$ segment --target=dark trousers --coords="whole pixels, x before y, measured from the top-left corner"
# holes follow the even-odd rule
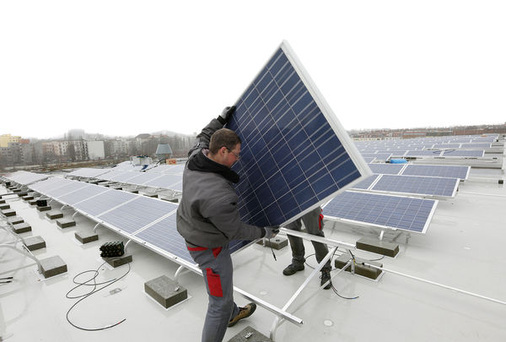
[[[303,222],[308,234],[324,237],[323,228],[323,221],[320,220],[321,208],[317,206],[317,208],[309,212],[300,218],[286,226],[286,228],[297,231],[301,231],[302,223]],[[292,263],[297,264],[304,264],[305,260],[305,251],[303,239],[295,236],[288,235],[292,252]],[[326,244],[312,241],[315,252],[316,259],[319,264],[322,261],[328,253],[328,248]],[[330,260],[323,266],[322,270],[331,270],[331,265]]]
[[[188,246],[191,256],[199,266],[203,273],[209,299],[207,312],[202,333],[202,342],[217,342],[222,341],[224,336],[230,319],[238,314],[239,310],[233,299],[233,266],[228,245],[212,249]]]

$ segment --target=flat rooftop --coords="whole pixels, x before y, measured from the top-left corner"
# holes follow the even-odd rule
[[[318,275],[297,293],[317,265],[311,243],[305,239],[307,259],[305,270],[289,277],[283,275],[282,271],[291,261],[290,247],[273,250],[255,243],[233,255],[235,286],[277,308],[281,308],[304,321],[300,325],[281,319],[271,311],[262,306],[249,318],[228,329],[224,340],[228,342],[248,326],[277,341],[506,341],[506,262],[505,251],[506,193],[503,161],[502,168],[472,167],[468,179],[460,184],[455,198],[440,200],[426,234],[387,230],[382,239],[399,245],[399,252],[394,258],[358,249],[350,249],[356,258],[382,263],[383,273],[375,280],[333,268],[333,284],[336,291],[320,289]],[[97,223],[54,201],[49,203],[51,210],[61,210],[65,218],[75,220],[76,226],[63,228],[27,201],[14,194],[2,198],[32,229],[26,233],[11,234],[3,217],[0,232],[0,279],[0,307],[0,340],[13,341],[199,341],[207,304],[207,297],[202,276],[192,271],[178,272],[179,264],[135,242],[130,242],[115,231],[99,226],[96,230],[99,240],[83,243],[76,238],[76,233],[92,232]],[[145,292],[145,283],[164,275],[172,279],[177,278],[179,286],[188,292],[188,299],[166,309]],[[325,220],[326,239],[353,245],[362,237],[379,238],[380,230],[354,224]],[[42,237],[47,247],[32,251],[33,257],[43,260],[57,256],[67,265],[67,271],[47,278],[40,274],[35,261],[20,252],[20,238],[27,239],[36,236]],[[108,264],[100,256],[100,246],[109,241],[124,241],[131,262],[115,267]],[[107,280],[115,282],[80,301],[66,297],[81,295],[102,287]],[[349,254],[347,248],[340,246],[331,258]],[[239,306],[250,302],[239,293],[234,296]],[[0,184],[0,193],[10,193],[9,189]],[[80,283],[88,284],[73,289]]]

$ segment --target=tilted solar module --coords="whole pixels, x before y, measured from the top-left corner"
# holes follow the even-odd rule
[[[483,157],[484,155],[484,150],[445,150],[442,155],[446,157],[447,156],[466,157]]]
[[[63,185],[50,190],[46,190],[46,195],[58,200],[63,196],[67,194],[75,192],[86,187],[90,187],[90,184],[76,181],[70,181],[65,179],[61,179],[61,181]]]
[[[46,195],[45,191],[50,191],[55,188],[62,186],[63,186],[67,183],[63,182],[62,183],[62,178],[58,177],[52,177],[45,180],[38,182],[32,184],[28,186],[28,188],[41,194]]]
[[[393,175],[399,174],[404,167],[406,167],[406,165],[398,164],[381,164],[377,163],[379,164],[369,164],[369,168],[370,167],[372,172],[376,174],[395,174]]]
[[[86,168],[81,168],[76,170],[69,173],[68,176],[78,177],[89,178],[94,178],[109,172],[112,169],[106,169]]]
[[[69,193],[62,196],[58,200],[60,203],[68,205],[73,206],[82,201],[90,199],[105,192],[112,191],[110,188],[89,184],[89,186],[82,188],[78,191]]]
[[[130,234],[134,234],[138,230],[164,217],[164,216],[177,209],[177,205],[162,200],[144,197],[134,194],[130,194],[133,200],[124,202],[124,203],[104,213],[97,216],[103,223]]]
[[[425,233],[431,220],[438,202],[437,200],[406,197],[349,191],[345,191],[334,198],[323,207],[323,213],[328,219],[335,220],[341,220],[361,225],[392,229],[399,229],[421,233]]]
[[[64,195],[77,191],[85,187],[89,186],[89,184],[71,180],[59,177],[53,177],[46,180],[32,184],[28,187],[32,190],[46,196],[53,198],[57,200]]]
[[[260,226],[282,225],[302,215],[334,196],[345,187],[359,181],[370,174],[370,170],[346,132],[335,117],[285,41],[279,48],[236,103],[237,109],[227,126],[239,135],[243,143],[241,149],[241,159],[232,167],[242,177],[236,187],[240,200],[238,205],[242,220]]]
[[[50,176],[46,174],[41,174],[24,171],[17,171],[15,172],[7,174],[3,177],[9,180],[17,183],[21,185],[26,185],[49,178]]]
[[[160,177],[156,178],[149,181],[144,184],[146,186],[161,188],[172,189],[170,190],[182,191],[182,173],[181,175],[171,174],[161,174]]]
[[[454,197],[456,193],[460,180],[461,179],[455,178],[434,177],[420,176],[388,175],[380,175],[378,180],[367,190],[374,191],[390,192],[440,197]]]
[[[409,165],[400,173],[403,175],[428,176],[439,177],[443,177],[458,178],[465,181],[468,177],[470,170],[470,166],[444,165]]]
[[[363,180],[353,186],[354,189],[363,189],[365,190],[369,188],[376,180],[379,176],[375,174],[375,175],[370,176]]]
[[[404,156],[409,157],[415,157],[419,156],[424,157],[422,156],[433,157],[438,157],[441,155],[442,151],[440,150],[408,150],[404,155]]]
[[[78,210],[88,214],[93,217],[95,217],[120,205],[135,198],[133,194],[121,191],[112,190],[104,192],[97,196],[92,197],[79,202],[73,206]]]
[[[387,153],[361,153],[362,157],[366,158],[367,157],[373,157],[377,159],[375,160],[382,161],[386,161],[390,158],[392,157],[393,153],[389,152]]]

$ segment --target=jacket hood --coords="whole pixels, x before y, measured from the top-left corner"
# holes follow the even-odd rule
[[[238,183],[240,179],[239,175],[234,171],[227,167],[221,164],[217,163],[210,159],[204,154],[204,150],[202,150],[189,160],[188,164],[188,168],[193,171],[210,172],[219,174],[229,181],[234,183]]]

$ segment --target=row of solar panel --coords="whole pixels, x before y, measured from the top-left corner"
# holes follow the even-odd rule
[[[16,172],[5,175],[4,178],[17,183],[21,185],[27,185],[41,180],[46,179],[49,177],[47,174],[40,174],[24,171],[16,171]]]
[[[361,146],[358,143],[359,151],[368,153],[383,152],[393,152],[413,150],[435,150],[433,149],[446,150],[456,149],[463,150],[473,150],[477,149],[481,150],[488,149],[492,147],[492,143],[480,143],[458,144],[429,144],[416,143],[418,144],[413,144],[397,145],[391,146],[387,144],[385,145],[371,145]]]
[[[393,175],[387,175],[382,174],[371,176],[353,187],[354,189],[358,189],[376,192],[394,193],[410,195],[415,194],[415,195],[442,198],[451,198],[455,197],[460,180],[457,178],[437,177],[415,176]]]
[[[414,148],[414,146],[422,146],[428,148],[439,144],[443,145],[452,144],[464,145],[465,146],[471,144],[491,144],[497,141],[500,135],[496,134],[490,134],[485,136],[479,135],[457,136],[431,137],[419,137],[407,139],[396,139],[374,140],[365,140],[357,141],[357,145],[360,147],[375,146],[385,146],[394,148],[398,146],[410,146]]]
[[[177,256],[191,263],[192,262],[175,227],[175,218],[172,214],[177,206],[175,204],[87,183],[57,177],[53,177],[46,180],[30,185],[30,189],[68,206],[100,223],[116,230],[124,235],[163,253],[167,253],[171,257]],[[436,205],[438,201],[423,199],[416,199],[404,197],[346,191],[332,199],[325,207],[324,212],[329,219],[352,221],[357,224],[382,228],[399,229],[425,233]],[[12,179],[18,178],[14,173]],[[344,201],[347,205],[343,206]]]
[[[362,156],[371,160],[382,161],[387,161],[392,158],[420,157],[428,157],[432,158],[441,157],[475,157],[479,158],[483,157],[485,153],[484,150],[403,150],[399,151],[377,151],[373,153],[361,152]]]
[[[161,165],[143,172],[138,169],[133,168],[129,169],[124,168],[120,169],[94,169],[90,168],[80,169],[72,172],[67,176],[71,177],[92,179],[115,182],[148,187],[168,189],[178,191],[182,191],[182,174],[184,166],[183,164],[177,164],[175,165]]]
[[[422,176],[443,177],[458,178],[461,180],[467,180],[469,175],[470,170],[470,166],[444,165],[433,165],[405,164],[373,163],[368,165],[374,174],[408,175],[413,176]]]
[[[175,260],[187,266],[194,267],[195,263],[188,253],[184,240],[178,233],[176,229],[176,221],[175,217],[177,205],[172,203],[131,193],[112,189],[92,184],[57,177],[53,177],[29,186],[30,189],[42,195],[46,196],[72,208],[78,212],[107,227],[114,230],[128,238],[147,246],[158,252]]]

